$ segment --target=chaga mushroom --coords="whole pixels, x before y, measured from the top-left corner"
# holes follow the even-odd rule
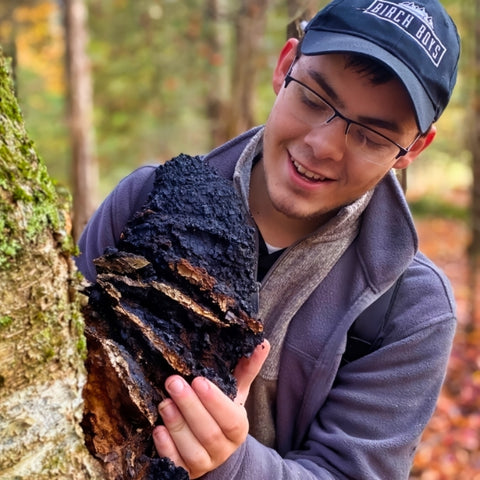
[[[157,412],[157,404],[166,396],[164,381],[170,374],[179,373],[189,380],[197,376],[209,378],[233,399],[236,394],[236,383],[232,373],[239,359],[250,355],[263,338],[261,322],[256,318],[258,291],[255,268],[255,230],[248,225],[242,205],[230,182],[220,176],[199,158],[182,155],[157,168],[154,187],[144,207],[128,222],[116,248],[109,248],[95,262],[97,273],[96,282],[86,288],[89,299],[85,312],[88,355],[86,362],[88,377],[84,391],[85,409],[82,424],[88,449],[102,462],[107,479],[189,479],[185,470],[175,467],[169,460],[156,457],[151,435],[154,426],[161,421]]]

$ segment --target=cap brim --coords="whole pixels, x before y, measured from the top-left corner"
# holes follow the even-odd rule
[[[307,55],[315,55],[327,53],[334,53],[347,52],[363,54],[375,58],[384,64],[396,74],[399,79],[404,85],[411,98],[420,131],[424,133],[428,130],[435,118],[435,111],[432,103],[426,91],[417,77],[403,62],[399,61],[396,57],[377,45],[367,40],[354,36],[342,33],[312,30],[308,30],[301,44],[301,53]]]

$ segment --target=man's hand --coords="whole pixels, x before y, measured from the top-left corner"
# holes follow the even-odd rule
[[[233,453],[246,439],[249,427],[246,411],[244,406],[251,384],[263,365],[270,349],[269,341],[265,341],[255,349],[250,359],[241,358],[234,372],[237,380],[238,392],[234,402],[229,398],[215,385],[203,377],[194,378],[191,386],[182,378],[176,375],[168,378],[165,384],[171,398],[164,400],[159,406],[159,411],[165,425],[156,427],[153,432],[153,438],[158,454],[162,457],[169,457],[176,465],[184,468],[189,474],[190,478],[195,479],[216,468],[228,459]]]

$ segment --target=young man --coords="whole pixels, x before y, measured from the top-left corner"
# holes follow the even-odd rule
[[[197,377],[190,386],[179,376],[170,377],[165,384],[172,397],[158,406],[165,425],[154,430],[156,450],[187,470],[191,478],[222,479],[407,479],[418,440],[434,409],[444,375],[455,327],[454,302],[447,279],[417,248],[417,237],[405,199],[391,169],[405,169],[435,139],[435,122],[448,103],[456,77],[460,43],[454,25],[437,0],[417,0],[413,2],[366,0],[334,0],[309,23],[302,43],[290,38],[281,51],[272,79],[277,97],[265,126],[249,131],[203,157],[233,182],[252,215],[262,244],[259,252],[260,312],[268,342],[236,368],[240,392],[233,402],[205,379]],[[91,260],[102,254],[106,246],[115,244],[128,218],[142,205],[153,185],[154,167],[143,167],[121,182],[93,217],[80,240],[79,268],[93,281],[95,274]],[[381,328],[373,351],[343,362],[349,328],[362,316]],[[367,309],[383,301],[386,306]]]

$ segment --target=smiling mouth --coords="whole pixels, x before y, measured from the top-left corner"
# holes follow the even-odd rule
[[[327,180],[328,180],[328,178],[320,175],[308,170],[301,165],[296,161],[292,159],[292,163],[294,167],[298,174],[310,181],[315,182],[321,182]]]

